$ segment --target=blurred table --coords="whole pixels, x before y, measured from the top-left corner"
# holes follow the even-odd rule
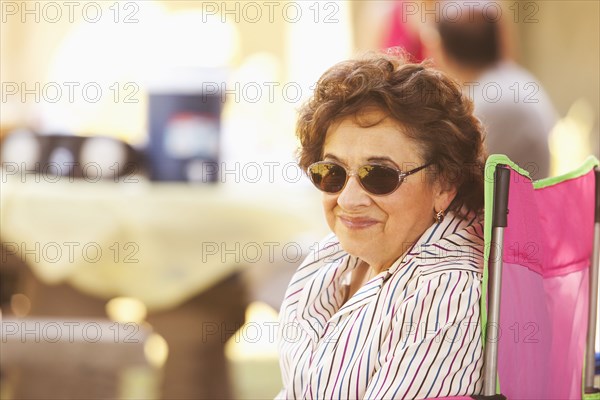
[[[223,349],[226,341],[243,322],[247,291],[253,292],[244,282],[254,282],[261,293],[271,294],[272,304],[276,309],[285,288],[291,267],[297,265],[305,255],[300,254],[325,235],[326,229],[318,193],[305,185],[266,185],[240,184],[192,185],[181,183],[153,183],[143,180],[133,183],[70,181],[67,176],[54,182],[30,176],[3,176],[0,194],[0,236],[3,247],[3,264],[8,256],[25,261],[36,285],[32,302],[32,314],[65,318],[71,316],[106,317],[104,309],[107,300],[120,296],[133,297],[143,302],[148,310],[147,320],[167,341],[169,348],[163,391],[164,398],[223,398],[231,395]],[[255,272],[254,279],[244,281],[236,277],[240,271]]]
[[[128,183],[69,181],[67,177],[55,182],[32,182],[35,176],[28,176],[25,183],[21,178],[4,176],[0,196],[1,237],[7,251],[21,257],[41,280],[49,284],[65,282],[88,294],[106,299],[118,296],[134,297],[142,301],[150,311],[172,308],[206,289],[241,268],[261,268],[275,263],[301,260],[299,252],[320,239],[326,232],[318,195],[305,187],[241,184],[192,185],[176,183],[160,184],[143,181]]]

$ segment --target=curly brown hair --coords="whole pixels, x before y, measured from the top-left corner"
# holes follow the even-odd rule
[[[437,180],[447,188],[449,184],[457,189],[457,195],[446,211],[453,211],[464,218],[463,207],[470,211],[481,212],[483,208],[483,178],[486,154],[483,144],[483,126],[473,114],[473,102],[462,93],[460,85],[445,74],[435,69],[426,61],[418,64],[405,62],[403,56],[378,53],[336,64],[321,76],[311,99],[300,108],[296,131],[300,140],[299,165],[305,170],[311,164],[322,159],[325,137],[330,127],[345,118],[353,118],[358,125],[365,127],[375,125],[381,121],[360,121],[360,116],[365,110],[375,108],[398,123],[405,135],[417,143],[423,163],[431,163],[428,179],[430,183]]]

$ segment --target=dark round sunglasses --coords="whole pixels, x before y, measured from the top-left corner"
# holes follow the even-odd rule
[[[321,191],[332,194],[340,192],[345,186],[350,176],[356,175],[361,186],[369,193],[373,195],[387,195],[392,193],[399,187],[406,177],[419,171],[430,165],[429,163],[405,172],[395,168],[383,165],[375,164],[369,164],[359,167],[356,172],[352,174],[344,167],[337,163],[329,161],[320,161],[310,165],[307,169],[308,176],[314,185]]]

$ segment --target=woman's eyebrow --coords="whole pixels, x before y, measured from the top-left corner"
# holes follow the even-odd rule
[[[393,164],[396,168],[400,169],[399,165],[389,157],[387,156],[374,156],[368,158],[366,162],[384,163],[388,163]],[[325,155],[324,153],[323,159],[330,159],[338,162],[345,165],[344,161],[338,157],[330,153],[326,153]]]
[[[380,162],[378,163],[385,162],[391,163],[394,165],[398,168],[399,168],[398,164],[390,158],[386,156],[378,156],[374,157],[371,157],[367,160],[370,162]]]
[[[338,157],[330,153],[326,153],[325,155],[324,153],[323,159],[333,159],[334,161],[343,162]]]

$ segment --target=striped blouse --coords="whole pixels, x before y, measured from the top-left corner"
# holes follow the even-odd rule
[[[482,347],[480,331],[480,300],[483,259],[483,224],[476,219],[462,220],[449,213],[441,223],[432,225],[407,252],[388,269],[370,280],[345,302],[344,284],[360,260],[343,251],[335,235],[327,236],[301,265],[291,280],[280,311],[279,341],[280,363],[284,387],[276,398],[329,399],[415,399],[478,394],[482,385]]]

